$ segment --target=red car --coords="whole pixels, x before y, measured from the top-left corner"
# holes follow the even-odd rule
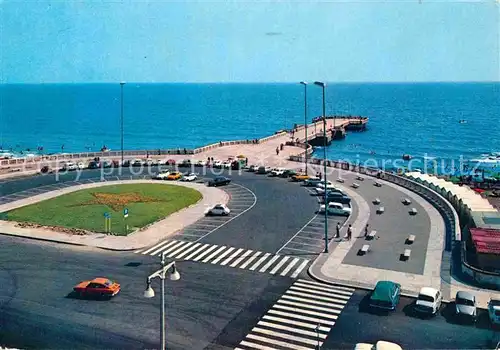
[[[107,297],[112,297],[120,292],[120,284],[112,281],[106,278],[96,278],[90,281],[83,281],[78,284],[73,288],[74,292],[81,296]]]

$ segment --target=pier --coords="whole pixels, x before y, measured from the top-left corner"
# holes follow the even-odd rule
[[[166,150],[158,149],[146,150],[124,151],[124,158],[128,160],[139,158],[164,159],[171,159],[177,162],[187,159],[196,160],[206,160],[209,156],[218,159],[225,159],[243,154],[248,159],[250,164],[264,164],[266,159],[272,158],[276,160],[287,159],[291,156],[303,156],[305,152],[312,153],[312,146],[323,146],[323,117],[313,118],[313,123],[307,125],[307,145],[306,140],[306,126],[298,125],[293,129],[279,131],[272,135],[260,139],[246,140],[222,141],[194,149],[179,148]],[[121,160],[121,151],[109,151],[105,152],[88,152],[65,154],[58,154],[16,159],[5,159],[0,161],[0,176],[7,177],[15,173],[28,171],[37,172],[44,164],[55,169],[60,162],[70,161],[77,162],[100,158],[104,160],[117,161]],[[331,144],[332,140],[343,138],[348,130],[365,130],[368,122],[368,117],[340,116],[327,116],[326,120],[327,136],[327,145]]]

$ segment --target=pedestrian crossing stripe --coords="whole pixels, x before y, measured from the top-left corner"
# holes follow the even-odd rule
[[[273,275],[288,276],[292,278],[297,278],[300,273],[305,269],[309,262],[308,259],[283,255],[276,255],[259,251],[247,250],[242,248],[238,248],[176,240],[168,240],[151,247],[141,250],[136,251],[137,254],[159,256],[163,254],[167,257],[179,260],[194,261],[205,263],[217,264],[234,268],[246,269],[262,273],[266,272]]]
[[[308,350],[315,349],[323,345],[340,314],[354,291],[352,288],[328,285],[298,278],[292,285],[258,322],[251,330],[249,334],[240,342],[236,350],[255,349],[271,349],[284,348]],[[295,292],[299,290],[304,292]]]

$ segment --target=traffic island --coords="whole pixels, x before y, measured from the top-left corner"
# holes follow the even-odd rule
[[[221,189],[209,188],[203,184],[187,183],[165,184],[150,180],[122,180],[118,181],[106,181],[63,188],[5,204],[0,205],[0,230],[2,234],[55,242],[96,247],[113,250],[137,250],[154,244],[173,235],[180,230],[202,218],[207,207],[217,203],[226,204],[229,200],[228,194]]]

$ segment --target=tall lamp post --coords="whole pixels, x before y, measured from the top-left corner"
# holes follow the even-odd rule
[[[144,292],[144,298],[153,298],[155,295],[155,293],[151,286],[151,280],[157,277],[161,279],[161,332],[160,330],[161,338],[161,350],[166,350],[165,319],[165,279],[167,278],[173,281],[176,281],[180,279],[180,275],[176,268],[175,261],[168,264],[166,264],[165,257],[165,252],[163,252],[161,256],[161,262],[162,268],[150,275],[147,279],[147,286]]]
[[[308,148],[308,133],[307,108],[307,82],[302,81],[300,82],[304,87],[304,110],[305,140],[306,150],[304,158],[305,168],[305,173],[307,176],[308,172],[307,162],[308,152],[307,154]]]
[[[325,248],[323,252],[328,253],[328,213],[327,190],[327,177],[326,179],[327,167],[326,163],[327,159],[326,152],[327,145],[326,122],[326,108],[325,95],[326,83],[317,81],[313,83],[316,85],[322,87],[322,96],[323,104],[322,108],[323,126],[324,148],[323,147],[324,153],[324,157],[323,161],[324,167],[324,191],[325,213],[324,238],[325,242]]]
[[[120,94],[121,114],[121,166],[123,166],[124,162],[124,116],[123,97],[123,88],[125,84],[126,83],[122,81],[121,83],[120,81]]]

